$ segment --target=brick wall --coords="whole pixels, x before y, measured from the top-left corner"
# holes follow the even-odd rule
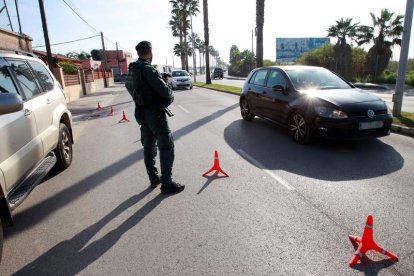
[[[32,38],[26,35],[20,35],[17,33],[13,32],[0,28],[0,48],[18,50],[29,52],[32,52],[32,45],[31,47]]]

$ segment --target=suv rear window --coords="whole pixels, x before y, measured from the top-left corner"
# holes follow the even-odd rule
[[[41,93],[40,89],[34,77],[26,63],[23,61],[7,59],[7,60],[10,64],[10,67],[12,71],[13,71],[24,94],[28,99],[31,98],[36,95]]]
[[[45,92],[53,89],[54,85],[53,79],[48,71],[43,64],[37,61],[28,60],[28,62],[32,68],[38,79],[40,83],[40,84]]]

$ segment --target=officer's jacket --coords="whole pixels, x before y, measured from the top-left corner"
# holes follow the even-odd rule
[[[129,67],[130,72],[129,76],[133,71],[132,77],[127,77],[126,83],[126,87],[133,98],[136,104],[142,106],[150,108],[164,108],[170,105],[174,99],[173,92],[166,84],[157,70],[148,62],[144,58],[139,58],[137,62],[131,63]]]

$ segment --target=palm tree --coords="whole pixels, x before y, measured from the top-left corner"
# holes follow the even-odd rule
[[[262,67],[263,65],[263,36],[264,16],[264,10],[265,0],[256,0],[256,61],[257,67]]]
[[[171,20],[170,19],[169,24],[171,27],[172,33],[174,37],[179,37],[179,45],[183,45],[183,34],[182,19],[182,15],[178,9],[173,8]],[[184,52],[180,52],[179,54],[175,53],[176,55],[180,56],[181,60],[181,68],[185,70],[185,65]],[[178,6],[177,1],[171,1],[169,2],[173,4],[174,8],[177,4]]]
[[[209,61],[209,33],[208,14],[208,0],[203,0],[203,10],[204,30],[204,42],[206,57],[206,84],[211,84],[210,70]]]
[[[178,22],[180,31],[179,35],[180,37],[180,45],[187,45],[187,37],[190,25],[190,22],[188,18],[191,15],[195,15],[199,12],[198,5],[198,0],[172,0],[168,1],[172,4],[172,16],[176,18]],[[184,51],[181,56],[182,68],[188,70],[188,57],[189,55],[187,47],[182,48]],[[171,22],[170,20],[170,25],[172,25]],[[174,36],[174,29],[173,34]]]
[[[348,44],[346,39],[349,38],[353,41],[355,41],[359,23],[352,24],[352,18],[341,18],[340,21],[336,21],[336,25],[329,27],[327,31],[328,33],[328,37],[332,37],[337,38],[337,41],[333,48],[335,57],[335,71],[346,78],[350,77],[352,73],[351,62],[352,64],[352,47]]]
[[[211,64],[213,68],[214,66],[214,58],[216,54],[216,50],[215,50],[214,46],[210,45],[209,48],[209,54],[211,58]]]
[[[196,59],[196,55],[195,50],[198,49],[199,49],[199,44],[198,46],[200,39],[197,33],[193,33],[193,38],[190,34],[189,39],[189,43],[190,41],[191,45],[194,45],[194,52],[193,54],[195,55],[194,59]],[[197,66],[195,65],[194,71],[196,75],[197,73],[197,69],[196,71]],[[201,61],[200,63],[200,68],[201,66]]]
[[[203,41],[197,36],[195,42],[195,48],[199,51],[200,67],[200,74],[204,73],[203,72],[202,67],[203,69],[202,63],[202,59],[203,61],[204,59],[204,41]],[[202,58],[202,54],[203,56],[203,60]]]
[[[403,25],[402,20],[405,16],[399,15],[393,19],[394,14],[387,9],[382,9],[380,17],[376,17],[373,13],[370,13],[374,27],[364,26],[359,27],[358,39],[359,37],[358,44],[361,45],[366,43],[373,42],[374,44],[368,51],[366,59],[366,65],[368,73],[375,78],[381,74],[385,69],[387,67],[392,56],[392,52],[391,48],[395,45],[401,45],[401,37],[403,30]],[[375,31],[377,31],[377,36],[375,36]]]

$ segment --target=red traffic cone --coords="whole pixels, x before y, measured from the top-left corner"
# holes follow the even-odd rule
[[[109,114],[106,116],[114,116],[115,113],[114,112],[113,106],[111,106]]]
[[[383,254],[387,256],[394,261],[398,261],[398,257],[376,244],[373,238],[373,217],[370,213],[367,218],[366,225],[362,237],[352,236],[354,235],[349,235],[349,239],[354,242],[355,242],[359,245],[357,250],[354,256],[350,262],[349,261],[349,266],[352,267],[356,265],[361,258],[366,252],[370,250],[374,250]]]
[[[126,115],[124,111],[123,112],[123,116],[121,120],[120,119],[119,123],[125,122],[129,122],[129,121],[126,117]]]
[[[220,172],[226,176],[228,177],[229,175],[221,169],[219,162],[218,154],[217,150],[215,150],[214,157],[214,163],[211,169],[203,174],[202,176],[205,176],[209,174],[210,172],[215,171]]]
[[[97,110],[101,110],[102,109],[99,102],[98,103]]]

